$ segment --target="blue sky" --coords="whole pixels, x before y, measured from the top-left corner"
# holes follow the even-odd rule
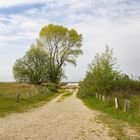
[[[5,15],[14,14],[20,13],[20,14],[24,13],[24,12],[29,10],[32,9],[42,9],[40,8],[44,6],[44,4],[24,4],[26,5],[22,4],[24,5],[20,5],[8,7],[4,7],[0,8],[0,12],[1,14],[7,16]]]
[[[104,50],[106,44],[107,44],[114,49],[114,55],[117,57],[120,68],[122,71],[128,74],[132,74],[136,76],[140,75],[140,54],[139,56],[140,48],[140,7],[140,0],[81,0],[57,0],[59,1],[53,0],[5,0],[0,2],[0,66],[1,64],[0,73],[0,81],[13,81],[12,67],[16,60],[24,55],[24,54],[29,48],[32,43],[34,43],[38,36],[40,30],[44,25],[48,25],[50,23],[56,24],[60,24],[66,26],[70,28],[74,28],[80,33],[82,33],[84,38],[83,43],[83,47],[84,54],[78,58],[77,63],[77,67],[69,66],[66,67],[66,75],[68,76],[68,80],[81,80],[84,76],[87,68],[87,64],[91,62],[95,55],[95,54]]]

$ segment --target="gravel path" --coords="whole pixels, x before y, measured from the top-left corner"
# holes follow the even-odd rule
[[[0,140],[26,140],[24,139],[31,140],[111,140],[112,138],[108,136],[108,128],[106,128],[103,124],[99,124],[95,122],[95,117],[97,117],[99,113],[95,111],[93,111],[87,108],[82,102],[82,101],[76,98],[75,93],[73,96],[67,97],[61,102],[57,102],[58,99],[62,97],[59,96],[57,97],[47,104],[43,106],[25,113],[15,114],[13,114],[4,118],[0,118]]]

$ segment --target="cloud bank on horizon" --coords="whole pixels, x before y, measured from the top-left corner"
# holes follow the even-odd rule
[[[87,68],[87,64],[91,62],[95,54],[104,50],[106,44],[107,44],[114,49],[114,54],[117,58],[120,69],[124,72],[128,74],[132,74],[136,76],[140,75],[140,54],[139,56],[140,48],[140,1],[138,0],[98,0],[63,0],[59,1],[53,0],[5,0],[0,2],[0,67],[0,81],[13,81],[12,71],[12,67],[15,62],[15,60],[23,56],[25,52],[29,49],[30,45],[35,42],[41,28],[45,25],[51,23],[56,24],[60,24],[66,26],[70,28],[75,28],[80,33],[82,33],[84,38],[83,43],[83,48],[84,54],[78,58],[77,63],[77,67],[69,66],[66,67],[66,74],[69,81],[76,81],[81,80],[84,76]]]

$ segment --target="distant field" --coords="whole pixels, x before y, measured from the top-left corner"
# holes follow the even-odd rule
[[[28,84],[10,83],[0,83],[0,116],[4,116],[10,113],[17,112],[22,112],[26,111],[31,108],[34,107],[36,107],[45,103],[49,101],[53,98],[57,96],[63,92],[65,91],[63,90],[58,90],[58,92],[54,91],[56,92],[50,91],[48,92],[45,87],[36,86]]]

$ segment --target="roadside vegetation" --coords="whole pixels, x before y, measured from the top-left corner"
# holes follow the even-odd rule
[[[121,72],[118,67],[117,63],[116,58],[113,57],[113,50],[109,49],[107,45],[105,52],[96,55],[94,59],[90,65],[86,75],[83,81],[80,82],[79,86],[80,86],[79,90],[77,94],[78,97],[81,98],[86,105],[91,108],[97,109],[106,113],[114,118],[125,121],[132,125],[140,127],[140,83],[139,79],[134,79],[133,76],[129,76]]]
[[[109,129],[108,134],[112,137],[118,140],[139,140],[140,138],[140,128],[138,127],[131,126],[126,123],[123,123],[125,122],[117,119],[115,119],[111,116],[110,116],[107,114],[99,113],[101,114],[97,116],[95,120],[97,123],[101,123],[108,127]]]
[[[0,117],[5,116],[11,113],[22,112],[24,112],[34,107],[37,107],[46,103],[55,97],[63,93],[65,93],[65,90],[60,89],[56,89],[56,88],[52,86],[48,88],[47,88],[44,86],[40,86],[28,84],[10,83],[0,83]]]
[[[61,102],[66,98],[70,96],[72,96],[73,92],[67,91],[65,91],[67,92],[63,94],[57,101],[57,102]]]

